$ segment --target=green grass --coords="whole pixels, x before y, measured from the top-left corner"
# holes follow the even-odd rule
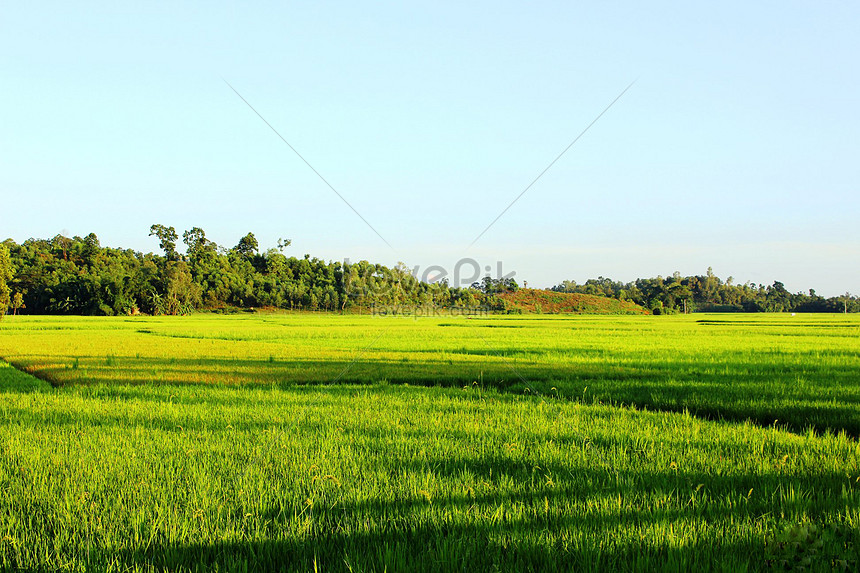
[[[168,570],[427,571],[450,570],[851,570],[856,568],[860,531],[859,320],[840,316],[516,317],[404,319],[321,315],[265,315],[261,316],[109,319],[16,317],[0,324],[0,356],[41,378],[0,366],[0,568],[135,571]]]
[[[0,339],[0,357],[57,384],[233,384],[289,387],[296,384],[367,383],[385,382],[429,386],[464,386],[475,382],[510,393],[549,395],[591,403],[629,404],[654,409],[692,413],[700,417],[741,421],[749,419],[765,426],[778,422],[796,431],[832,429],[860,436],[860,319],[852,315],[702,315],[671,317],[590,317],[580,316],[387,318],[302,314],[294,315],[273,314],[258,316],[167,318],[21,318],[4,322]]]

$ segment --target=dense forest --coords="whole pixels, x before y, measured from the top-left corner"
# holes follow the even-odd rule
[[[678,272],[666,278],[660,277],[637,280],[625,283],[602,277],[591,279],[580,285],[573,281],[565,281],[559,285],[552,287],[552,291],[598,295],[634,302],[657,314],[702,311],[717,312],[860,312],[860,299],[849,294],[838,297],[825,298],[816,294],[812,289],[807,293],[790,293],[781,282],[776,281],[771,285],[749,283],[735,284],[731,276],[724,281],[714,275],[710,267],[706,275],[682,277]]]
[[[224,248],[207,239],[203,230],[195,227],[181,235],[186,247],[184,255],[177,251],[178,236],[174,228],[153,224],[150,234],[158,237],[164,255],[101,246],[96,234],[70,238],[59,235],[50,240],[30,239],[19,245],[9,239],[0,244],[0,269],[0,312],[40,314],[129,315],[140,313],[173,315],[186,314],[196,309],[217,309],[267,307],[298,310],[345,311],[367,311],[372,308],[390,311],[408,307],[505,309],[505,302],[495,294],[501,290],[518,288],[515,282],[486,279],[470,288],[451,288],[445,281],[430,284],[417,280],[402,263],[393,268],[364,261],[353,264],[323,261],[306,255],[302,258],[288,257],[282,252],[291,243],[282,239],[276,247],[260,253],[257,239],[250,233],[240,239],[235,247]]]
[[[261,252],[255,236],[249,232],[232,248],[222,247],[207,239],[203,230],[196,227],[183,233],[184,255],[177,251],[178,234],[172,226],[152,225],[150,234],[158,237],[163,254],[142,253],[127,249],[103,247],[95,234],[71,238],[59,235],[51,239],[30,239],[19,244],[9,239],[0,244],[0,317],[7,313],[108,315],[159,314],[186,314],[198,308],[211,310],[260,307],[305,310],[366,312],[372,309],[389,312],[407,308],[509,310],[507,301],[499,294],[519,288],[514,280],[485,278],[467,288],[450,287],[446,281],[427,283],[416,279],[402,263],[392,268],[364,261],[356,263],[327,262],[306,255],[300,259],[283,253],[291,241],[280,240],[277,247]],[[601,278],[589,280],[583,286],[568,280],[551,290],[605,296],[638,303],[658,314],[698,310],[853,312],[860,310],[860,301],[855,297],[823,298],[814,294],[790,294],[778,281],[771,286],[725,283],[710,272],[705,276],[640,279],[628,284]]]

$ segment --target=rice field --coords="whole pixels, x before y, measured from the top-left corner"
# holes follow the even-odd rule
[[[415,571],[667,570],[678,571],[857,570],[860,540],[860,319],[853,315],[514,316],[412,318],[299,314],[245,314],[226,316],[96,318],[10,317],[0,323],[0,357],[13,367],[0,364],[0,569],[79,571]]]

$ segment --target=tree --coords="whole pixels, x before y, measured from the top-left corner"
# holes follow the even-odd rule
[[[478,290],[485,294],[491,295],[493,294],[518,291],[519,287],[515,280],[509,277],[505,278],[494,279],[487,275],[480,282],[476,282],[471,285],[472,289]]]
[[[183,241],[187,246],[187,254],[191,259],[199,258],[206,253],[215,253],[217,249],[216,244],[206,239],[204,230],[198,227],[195,227],[183,233]]]
[[[12,298],[12,302],[11,305],[13,310],[13,314],[17,315],[19,309],[26,308],[26,305],[24,304],[23,295],[21,292],[16,292]]]
[[[93,233],[89,233],[87,236],[80,240],[80,251],[86,264],[90,265],[94,264],[95,260],[101,249],[98,237]]]
[[[706,276],[703,281],[701,295],[706,303],[714,303],[718,302],[718,297],[717,295],[720,284],[720,280],[714,275],[712,267],[708,267]]]
[[[240,239],[234,250],[241,255],[247,258],[249,258],[257,254],[259,246],[258,242],[253,233],[250,232]],[[281,244],[279,240],[279,248]]]
[[[674,306],[681,306],[685,315],[688,311],[688,303],[692,298],[692,293],[688,287],[679,282],[673,282],[668,288],[668,292],[674,299]]]
[[[52,239],[52,243],[63,253],[63,260],[68,260],[68,251],[72,240],[62,234],[62,233],[57,235]]]
[[[0,320],[6,314],[11,302],[10,298],[11,292],[8,283],[13,277],[11,259],[9,250],[5,244],[0,244]]]
[[[170,261],[178,260],[178,255],[176,251],[176,241],[179,239],[177,233],[174,227],[168,227],[158,224],[151,225],[149,236],[157,236],[160,242],[160,247],[164,250],[166,259]]]
[[[356,263],[327,262],[309,256],[289,258],[279,251],[291,243],[281,238],[277,247],[260,254],[255,236],[249,232],[234,249],[224,249],[207,239],[202,229],[195,227],[181,235],[188,247],[188,257],[176,253],[177,234],[174,228],[153,224],[150,235],[159,237],[165,256],[101,246],[96,234],[70,238],[59,235],[51,239],[30,239],[19,245],[10,239],[3,241],[2,311],[17,313],[26,303],[27,313],[89,314],[186,313],[201,305],[213,308],[228,306],[267,306],[295,309],[347,310],[352,307],[361,312],[374,305],[409,306],[444,306],[455,305],[506,310],[502,294],[518,289],[514,279],[485,277],[471,289],[451,288],[446,281],[429,284],[418,280],[404,263],[391,268],[363,261]],[[737,284],[731,278],[723,282],[710,269],[701,276],[682,276],[679,271],[668,276],[620,282],[602,276],[580,285],[569,279],[551,290],[629,299],[657,313],[672,313],[684,308],[739,311],[860,312],[860,299],[852,295],[824,298],[814,292],[790,293],[781,282],[768,286],[749,283]]]
[[[167,284],[166,295],[163,300],[163,307],[159,310],[164,314],[175,315],[189,313],[201,303],[201,291],[200,286],[193,282],[192,276],[187,264],[183,261],[175,261],[168,264],[165,274]]]

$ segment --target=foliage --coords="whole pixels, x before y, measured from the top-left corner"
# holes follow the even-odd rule
[[[517,282],[512,278],[502,278],[494,279],[489,276],[485,276],[480,282],[476,282],[471,285],[471,288],[478,290],[486,294],[495,294],[512,292],[516,292],[519,288]]]
[[[288,257],[280,252],[290,244],[290,240],[280,239],[277,247],[260,254],[257,240],[251,232],[242,237],[235,248],[226,250],[207,239],[204,230],[196,226],[182,234],[187,251],[182,255],[176,251],[177,233],[173,227],[153,225],[150,232],[159,238],[164,256],[101,247],[95,235],[69,238],[59,235],[50,241],[31,239],[20,245],[7,241],[17,272],[11,282],[16,291],[22,293],[22,307],[32,314],[85,314],[106,315],[146,313],[153,314],[184,314],[198,308],[267,307],[295,310],[368,312],[381,308],[400,310],[418,307],[504,307],[494,294],[517,287],[510,279],[491,291],[451,288],[444,282],[430,284],[418,281],[402,263],[393,269],[363,261],[355,263],[326,262],[306,255],[302,258]]]
[[[15,292],[12,298],[11,307],[13,310],[13,314],[17,314],[20,309],[25,308],[25,306],[23,298],[23,294],[19,292]]]
[[[241,255],[247,257],[251,257],[257,254],[259,247],[258,241],[257,240],[253,233],[249,233],[241,238],[234,250]]]
[[[517,304],[518,284],[511,278],[484,278],[467,288],[453,288],[445,281],[426,283],[416,278],[402,262],[392,268],[366,261],[355,263],[328,262],[305,255],[302,259],[282,254],[291,241],[279,238],[278,246],[261,253],[256,237],[248,232],[232,249],[224,249],[208,239],[201,228],[195,227],[182,233],[186,253],[176,251],[178,234],[172,226],[152,225],[150,234],[158,237],[163,255],[102,247],[95,234],[70,238],[59,235],[50,240],[30,239],[19,245],[10,240],[5,241],[15,273],[6,285],[22,295],[19,308],[33,314],[127,315],[142,312],[152,314],[183,314],[197,309],[252,308],[263,307],[311,311],[377,312],[387,314],[404,314],[420,309],[466,309],[499,312],[530,312],[539,307],[545,312],[590,312],[604,305],[592,302],[586,307],[542,301]],[[625,284],[600,277],[580,286],[569,280],[551,290],[558,292],[608,297],[627,303],[632,313],[638,305],[657,314],[671,314],[688,310],[795,311],[860,312],[860,299],[847,295],[827,300],[814,294],[789,294],[779,281],[770,287],[724,283],[710,272],[704,277],[642,279]],[[0,281],[0,305],[5,300]]]
[[[179,257],[176,251],[176,243],[178,236],[174,227],[168,227],[158,224],[151,225],[150,236],[156,235],[160,242],[160,248],[164,249],[166,260],[175,260]],[[187,231],[184,236],[188,234]]]
[[[807,293],[789,294],[783,283],[776,281],[769,286],[752,283],[735,284],[731,276],[725,282],[714,275],[710,267],[705,275],[683,277],[677,272],[665,279],[661,276],[624,283],[603,277],[588,280],[582,285],[566,280],[550,289],[556,292],[591,294],[630,301],[652,310],[656,314],[668,314],[697,311],[708,312],[860,312],[860,298],[849,295],[825,299],[811,290]]]
[[[8,285],[13,276],[12,265],[9,250],[5,244],[0,244],[0,320],[2,320],[12,303],[11,295],[11,291]]]

